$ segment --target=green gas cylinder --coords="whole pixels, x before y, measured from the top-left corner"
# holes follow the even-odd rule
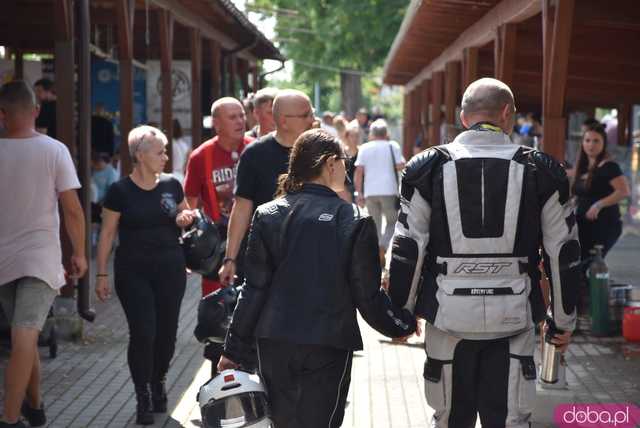
[[[603,245],[596,245],[594,248],[594,257],[589,267],[588,277],[590,293],[591,333],[597,336],[608,336],[611,332],[610,326],[609,303],[610,290],[609,283],[609,273],[608,268],[602,256]]]

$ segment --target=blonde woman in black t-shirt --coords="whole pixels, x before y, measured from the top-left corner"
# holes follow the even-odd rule
[[[154,422],[152,412],[167,412],[167,398],[164,383],[171,359],[174,353],[180,307],[186,284],[185,260],[179,242],[180,228],[191,224],[195,213],[188,209],[180,182],[170,175],[161,174],[168,159],[166,151],[167,138],[160,130],[149,126],[141,126],[130,131],[128,142],[133,168],[132,174],[111,185],[105,199],[102,217],[102,227],[97,253],[96,295],[103,301],[110,296],[107,265],[116,231],[120,241],[114,262],[115,290],[123,307],[129,326],[128,362],[137,398],[137,424],[148,425]]]
[[[603,257],[612,248],[622,233],[622,225],[618,203],[630,194],[629,185],[618,164],[609,158],[606,148],[607,138],[604,127],[599,122],[586,125],[575,171],[575,177],[572,190],[577,197],[577,207],[576,214],[583,261],[587,261],[590,257],[590,251],[596,245],[603,245]]]

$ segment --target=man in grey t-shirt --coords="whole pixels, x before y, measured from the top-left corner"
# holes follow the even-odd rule
[[[355,195],[357,204],[361,207],[365,206],[376,224],[380,249],[380,257],[384,266],[385,253],[392,237],[399,209],[397,205],[399,190],[398,178],[397,173],[404,168],[405,162],[398,143],[389,139],[386,121],[379,119],[371,124],[369,137],[370,141],[360,147],[355,163],[356,168],[355,175]],[[384,216],[385,222],[384,232],[382,228],[382,220]]]
[[[0,304],[12,328],[12,349],[5,373],[4,413],[0,428],[10,426],[25,427],[19,419],[21,411],[32,427],[46,424],[40,393],[40,365],[37,347],[38,336],[54,298],[65,281],[60,249],[58,203],[62,208],[66,229],[73,248],[70,277],[78,278],[83,276],[87,268],[84,244],[84,215],[76,191],[80,184],[68,149],[60,142],[35,131],[35,120],[39,112],[33,92],[25,82],[15,80],[0,87],[0,121],[4,122],[5,132],[0,141],[0,199],[4,201],[0,216]]]

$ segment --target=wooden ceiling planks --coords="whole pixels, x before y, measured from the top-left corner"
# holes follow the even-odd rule
[[[638,102],[640,98],[640,57],[631,53],[632,47],[640,45],[640,10],[636,0],[617,0],[613,2],[604,2],[600,0],[580,0],[576,4],[569,54],[566,90],[566,103],[568,107],[583,105],[616,105],[623,102]],[[395,49],[390,52],[385,65],[385,83],[404,84],[415,80],[425,67],[441,56],[465,30],[480,19],[488,20],[488,16],[479,16],[478,11],[497,6],[498,2],[450,1],[429,0],[421,3],[410,24],[394,43]],[[542,20],[539,12],[517,23],[517,37],[513,76],[514,91],[529,104],[540,103],[542,88]],[[494,59],[493,42],[478,48],[478,76],[494,76]],[[455,12],[457,7],[461,9],[457,17],[446,16]],[[472,10],[470,6],[477,3],[482,6]],[[474,22],[469,22],[474,13],[476,17]],[[436,16],[438,23],[431,20]],[[501,3],[514,3],[506,0]]]
[[[406,82],[408,76],[427,65],[455,40],[459,34],[480,18],[496,4],[498,0],[475,1],[469,0],[425,0],[420,5],[396,51],[391,53],[385,65],[385,82],[392,84],[401,84]]]
[[[136,58],[159,58],[159,52],[156,21],[152,16],[149,20],[155,29],[151,32],[152,46],[147,47],[145,43],[145,9],[148,4],[151,16],[161,9],[171,10],[179,24],[183,25],[185,29],[190,26],[201,28],[202,37],[218,40],[227,49],[234,49],[242,45],[249,45],[255,38],[251,30],[245,28],[228,12],[221,6],[216,6],[218,2],[209,0],[135,0],[134,50]],[[52,17],[54,13],[54,3],[59,0],[12,0],[2,2],[3,12],[0,16],[0,45],[13,47],[24,51],[41,52],[52,52],[56,33]],[[91,0],[91,25],[114,25],[116,21],[115,4],[114,0]],[[279,54],[273,45],[267,46],[270,42],[262,37],[257,44],[250,49],[250,53],[242,53],[247,59],[266,58],[273,58]],[[186,59],[190,57],[188,35],[176,35],[179,44],[176,50],[178,59]]]

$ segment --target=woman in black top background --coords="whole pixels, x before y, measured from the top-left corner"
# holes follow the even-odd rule
[[[630,194],[629,185],[618,164],[609,158],[606,148],[607,139],[604,126],[598,123],[592,123],[586,125],[575,171],[575,178],[572,191],[577,197],[577,207],[576,214],[583,261],[587,261],[590,257],[590,250],[596,245],[603,245],[603,258],[617,241],[622,232],[622,225],[618,203]]]
[[[129,326],[128,362],[135,388],[137,403],[137,424],[153,424],[153,412],[166,412],[167,398],[164,384],[170,361],[174,354],[180,307],[186,284],[185,260],[179,242],[180,228],[189,225],[193,220],[194,212],[187,209],[181,184],[173,176],[162,174],[168,158],[166,152],[167,138],[160,130],[149,126],[140,126],[129,132],[128,143],[134,171],[110,187],[104,202],[102,227],[97,253],[96,295],[103,301],[110,296],[107,264],[116,232],[120,238],[114,262],[115,289],[124,310]]]

